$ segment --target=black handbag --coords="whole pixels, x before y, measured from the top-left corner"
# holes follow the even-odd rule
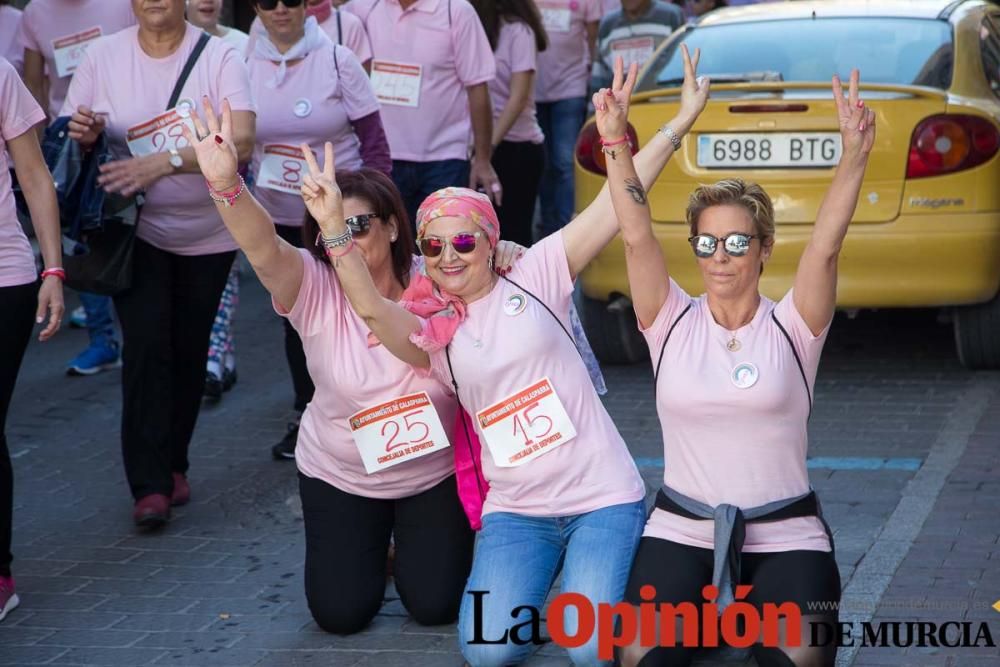
[[[144,201],[143,193],[128,197],[112,193],[103,193],[100,225],[90,228],[77,226],[70,234],[63,237],[63,266],[66,272],[66,285],[77,290],[102,295],[113,296],[128,289],[132,284],[133,254],[137,226]],[[203,32],[188,58],[171,94],[167,111],[175,107],[188,77],[209,40],[210,36]],[[84,200],[87,194],[96,194],[91,192],[80,196]],[[90,187],[99,188],[94,181]]]

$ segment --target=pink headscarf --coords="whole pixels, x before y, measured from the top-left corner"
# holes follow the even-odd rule
[[[443,291],[427,276],[425,267],[412,278],[400,301],[402,306],[424,320],[422,330],[411,335],[411,341],[425,351],[432,352],[447,346],[454,336],[455,332],[466,316],[466,304],[461,298]],[[428,223],[440,217],[460,217],[469,220],[478,226],[486,233],[491,248],[495,248],[500,236],[500,225],[491,201],[486,195],[467,188],[449,187],[437,191],[428,196],[418,209],[416,224],[417,239],[423,238]]]

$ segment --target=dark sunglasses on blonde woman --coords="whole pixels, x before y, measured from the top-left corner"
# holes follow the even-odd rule
[[[279,2],[288,8],[295,8],[300,6],[303,2],[303,0],[254,0],[254,4],[260,9],[267,11],[275,10]]]
[[[482,236],[483,232],[478,231],[474,233],[468,232],[464,232],[456,234],[449,239],[435,236],[426,236],[421,238],[418,243],[422,254],[427,257],[437,257],[443,252],[446,246],[450,243],[456,252],[460,254],[468,254],[473,252],[476,248],[478,239]]]

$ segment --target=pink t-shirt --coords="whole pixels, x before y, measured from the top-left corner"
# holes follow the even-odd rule
[[[91,45],[96,37],[110,35],[137,23],[129,0],[33,0],[25,7],[20,32],[20,42],[24,48],[40,53],[44,57],[49,81],[49,103],[48,112],[51,120],[60,114],[74,70],[78,66],[84,50],[81,46]]]
[[[496,77],[488,84],[493,107],[494,120],[500,116],[510,97],[511,79],[514,73],[536,71],[537,48],[534,33],[525,22],[508,22],[504,21],[501,26],[497,47],[494,53],[496,62]],[[538,144],[544,142],[544,136],[537,122],[534,99],[531,99],[503,139],[512,142],[529,142]]]
[[[693,305],[674,330],[664,352],[657,389],[657,408],[664,437],[665,483],[685,495],[713,506],[725,503],[747,508],[805,493],[809,488],[806,460],[808,443],[806,423],[809,410],[807,392],[790,346],[771,316],[773,312],[792,338],[812,390],[828,328],[815,337],[794,306],[791,290],[776,304],[763,296],[753,321],[735,333],[742,347],[733,353],[726,348],[732,334],[714,321],[705,296],[692,300],[672,279],[668,299],[645,335],[655,365],[668,330],[689,302]],[[806,517],[746,526],[745,552],[768,552],[792,550],[830,550],[826,534],[818,518]],[[713,522],[688,519],[655,509],[643,534],[710,550],[713,546]],[[746,376],[746,364],[752,364],[757,370]]]
[[[186,36],[178,49],[167,58],[153,59],[138,44],[138,27],[128,28],[91,45],[74,75],[62,113],[67,116],[81,104],[108,116],[107,132],[112,151],[119,159],[131,157],[125,139],[127,130],[164,114],[173,88],[202,31],[188,23]],[[160,249],[182,255],[202,255],[235,250],[237,245],[224,226],[200,174],[191,173],[162,177],[148,189],[137,232],[138,237]],[[217,110],[227,97],[234,111],[255,111],[246,64],[233,46],[213,36],[200,56],[183,89],[179,99],[200,109],[202,97],[206,95]]]
[[[370,38],[373,53],[372,74],[373,86],[382,105],[381,116],[393,159],[421,162],[468,158],[468,147],[472,129],[466,87],[491,81],[495,75],[494,60],[487,37],[477,14],[467,0],[419,0],[404,11],[397,0],[356,0],[350,10],[361,15]]]
[[[586,96],[588,88],[591,62],[586,29],[586,23],[599,22],[602,16],[602,0],[535,0],[541,12],[549,40],[548,48],[538,55],[538,73],[536,81],[536,102],[548,102]]]
[[[287,313],[274,301],[275,312],[286,317],[301,337],[309,371],[316,387],[314,397],[302,416],[296,450],[297,466],[304,475],[324,481],[345,492],[372,498],[392,499],[411,496],[431,488],[454,473],[453,452],[448,448],[368,475],[352,435],[348,418],[361,410],[417,392],[427,392],[449,437],[455,421],[457,402],[444,386],[429,378],[423,378],[381,346],[368,347],[369,328],[350,306],[333,269],[315,259],[305,250],[299,250],[304,262],[302,285],[294,306]]]
[[[318,25],[334,43],[339,43],[351,50],[362,64],[372,58],[372,51],[368,35],[360,18],[354,13],[335,8],[328,20]],[[266,34],[266,30],[259,18],[255,18],[250,28],[250,40],[246,51],[247,55],[252,57],[255,40],[259,34]],[[338,13],[340,17],[340,39],[338,42],[338,28],[337,17]]]
[[[379,105],[367,76],[357,58],[348,48],[327,42],[325,47],[314,50],[298,63],[288,67],[284,80],[277,89],[269,87],[277,67],[275,63],[252,54],[249,64],[252,94],[258,105],[253,171],[256,176],[255,195],[279,225],[302,226],[305,207],[299,192],[301,164],[283,159],[271,146],[292,147],[296,153],[300,143],[308,143],[316,155],[322,156],[324,141],[334,142],[337,169],[359,169],[362,165],[359,141],[350,122],[379,111]]]
[[[31,283],[36,279],[36,269],[32,250],[17,218],[6,147],[7,142],[31,130],[33,126],[44,119],[45,115],[23,83],[12,65],[0,56],[0,288]]]
[[[643,499],[645,487],[628,449],[594,389],[586,367],[572,341],[543,306],[509,282],[500,279],[489,295],[468,305],[467,316],[450,344],[450,354],[463,406],[473,416],[484,450],[482,458],[484,474],[491,486],[482,513],[504,511],[533,516],[569,516]],[[500,467],[493,461],[476,414],[520,392],[547,376],[572,423],[577,435],[563,444],[517,467]],[[569,311],[573,289],[561,233],[553,234],[531,247],[512,269],[509,278],[542,300],[570,329]],[[444,349],[431,354],[431,373],[448,387],[452,384]],[[524,305],[515,313],[508,303],[520,303],[515,295],[520,295]]]
[[[18,39],[18,33],[22,15],[21,10],[4,4],[0,9],[0,56],[8,60],[20,74],[22,70],[23,62],[23,47]]]

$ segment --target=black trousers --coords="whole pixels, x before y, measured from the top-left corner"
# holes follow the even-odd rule
[[[766,603],[794,602],[802,612],[802,626],[808,634],[810,623],[826,623],[832,628],[838,619],[837,606],[841,598],[841,580],[833,552],[794,550],[792,551],[760,553],[743,552],[739,584],[749,584],[753,588],[745,600],[760,611]],[[636,606],[644,602],[639,590],[645,585],[652,585],[656,592],[653,602],[676,604],[690,602],[700,609],[703,602],[702,588],[712,581],[713,551],[652,537],[642,537],[626,587],[625,600]],[[807,635],[801,647],[791,650],[756,645],[751,648],[759,667],[793,667],[797,665],[820,665],[832,667],[836,657],[836,646],[809,647]],[[678,646],[653,648],[639,663],[642,667],[683,667],[691,663],[699,649]]]
[[[13,559],[11,551],[13,496],[13,471],[5,434],[6,419],[16,380],[34,324],[33,320],[37,302],[38,283],[0,288],[0,313],[3,313],[4,323],[0,328],[0,576],[11,576],[10,566]]]
[[[503,187],[503,205],[496,209],[501,225],[502,239],[514,242],[526,247],[531,246],[533,241],[532,228],[539,189],[545,163],[545,151],[544,144],[535,144],[528,142],[514,142],[502,141],[493,153],[492,163]]]
[[[325,482],[299,474],[306,541],[305,588],[309,608],[318,625],[328,632],[340,634],[356,633],[366,627],[381,607],[386,583],[386,560],[391,535],[395,541],[394,575],[396,588],[405,607],[417,622],[426,625],[447,624],[457,618],[463,591],[472,563],[474,536],[459,501],[453,476],[424,492],[411,497],[394,500],[371,499],[344,492]]]
[[[123,372],[122,446],[125,470],[133,496],[138,499],[151,494],[171,495],[173,487],[172,472],[186,473],[188,469],[188,449],[200,408],[205,379],[204,360],[207,354],[211,329],[228,274],[235,257],[234,251],[198,256],[183,256],[161,250],[137,238],[135,243],[132,287],[113,299],[123,331]]]
[[[285,335],[285,351],[292,378],[295,395],[294,409],[302,413],[313,397],[315,388],[308,371],[301,338],[286,318],[282,318]],[[283,225],[275,225],[277,235],[298,249],[304,247],[304,240],[302,236],[302,228]]]

